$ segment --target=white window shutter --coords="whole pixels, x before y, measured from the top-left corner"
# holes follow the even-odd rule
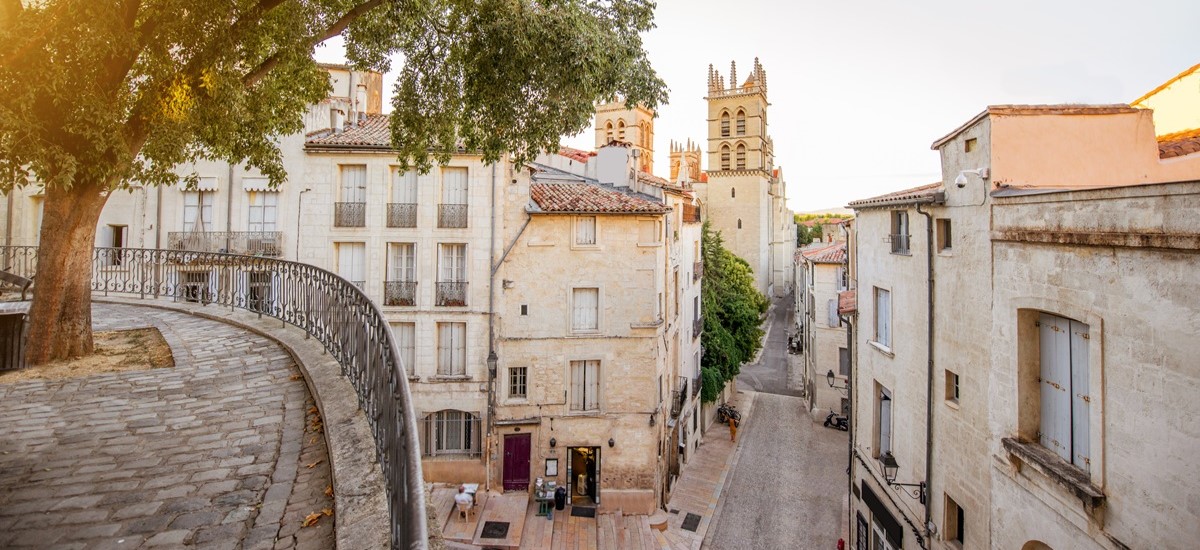
[[[838,311],[838,303],[837,299],[831,299],[827,301],[827,322],[829,327],[834,328],[838,327],[840,325]]]
[[[1086,472],[1090,472],[1089,432],[1090,410],[1088,357],[1089,326],[1083,323],[1069,320],[1070,338],[1071,402],[1072,463]]]
[[[366,194],[366,166],[359,165],[341,166],[342,184],[342,193],[341,202],[354,203],[358,203],[365,202]]]
[[[452,373],[453,353],[452,355],[453,344],[452,339],[453,331],[450,323],[439,323],[438,328],[438,373],[444,375]]]
[[[415,373],[415,323],[400,323],[393,326],[405,373],[410,376]]]
[[[890,397],[885,394],[881,394],[879,419],[880,423],[879,430],[880,437],[879,444],[879,450],[880,454],[892,452],[891,439],[892,402]]]
[[[1071,462],[1071,442],[1070,353],[1069,320],[1043,313],[1039,315],[1040,353],[1040,444],[1059,455],[1066,461]]]
[[[409,170],[404,172],[394,171],[393,194],[392,203],[413,204],[417,203],[417,173],[413,170]]]
[[[573,328],[576,330],[594,330],[598,329],[598,289],[592,288],[580,288],[573,290]]]
[[[596,225],[597,219],[593,216],[585,216],[576,218],[576,244],[581,245],[594,245],[596,242]]]
[[[453,346],[452,350],[453,356],[452,370],[454,375],[461,375],[465,374],[465,323],[453,323]]]
[[[585,408],[588,410],[598,409],[599,383],[598,371],[599,365],[599,361],[587,361],[586,366],[585,380],[586,382],[586,395]]]
[[[584,362],[571,362],[571,410],[583,410],[584,396],[584,370],[585,372]]]
[[[454,204],[463,205],[467,204],[467,170],[464,168],[443,168],[443,204]]]
[[[264,203],[262,217],[262,231],[267,232],[272,232],[276,231],[278,199],[278,193],[257,193],[264,196]]]

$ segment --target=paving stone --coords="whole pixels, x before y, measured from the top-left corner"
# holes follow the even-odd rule
[[[156,502],[144,502],[130,505],[120,509],[113,513],[112,518],[115,520],[120,520],[151,515],[155,512],[162,506],[162,502],[154,501]]]
[[[191,530],[174,530],[157,533],[144,542],[145,546],[182,546],[188,539],[191,534]]]
[[[155,514],[126,521],[124,532],[129,533],[154,533],[164,530],[167,526],[175,517],[175,513],[166,513],[160,512]]]

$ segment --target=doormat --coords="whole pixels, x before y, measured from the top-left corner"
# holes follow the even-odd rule
[[[502,539],[506,537],[509,529],[509,522],[486,521],[480,535],[480,538]]]
[[[696,532],[699,524],[701,520],[701,516],[693,513],[687,513],[682,525],[682,528],[689,531]]]
[[[571,517],[578,517],[595,518],[596,510],[594,507],[587,507],[573,506],[571,510]]]

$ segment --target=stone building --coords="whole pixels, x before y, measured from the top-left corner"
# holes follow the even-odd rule
[[[707,182],[697,188],[713,229],[722,233],[726,247],[748,262],[754,274],[758,290],[764,294],[782,296],[790,292],[793,279],[795,240],[794,218],[786,206],[786,186],[781,171],[774,163],[773,142],[767,131],[768,98],[766,72],[756,59],[748,78],[739,86],[735,64],[731,64],[728,86],[719,72],[709,68],[707,96],[708,116]]]
[[[1200,129],[1200,95],[1200,64],[1196,64],[1130,103],[1134,107],[1152,110],[1156,132],[1159,136],[1163,136]]]
[[[858,294],[852,384],[852,543],[859,548],[1098,548],[1165,547],[1199,536],[1187,497],[1200,487],[1186,480],[1181,467],[1200,442],[1200,435],[1181,428],[1165,439],[1145,426],[1168,426],[1197,412],[1179,392],[1200,385],[1200,373],[1187,358],[1200,350],[1180,335],[1198,328],[1188,311],[1199,231],[1192,195],[1200,178],[1200,157],[1189,140],[1157,140],[1150,112],[1123,105],[992,106],[933,145],[943,160],[941,182],[850,203],[856,211],[852,284]]]
[[[815,419],[823,419],[830,410],[845,416],[849,411],[849,402],[844,388],[849,375],[850,351],[846,328],[839,313],[839,293],[848,289],[847,246],[845,242],[815,243],[798,251],[796,269],[796,314],[804,366],[802,375],[808,407]],[[828,373],[833,373],[833,385],[829,383]]]

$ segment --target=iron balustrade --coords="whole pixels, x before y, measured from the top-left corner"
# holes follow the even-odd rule
[[[334,227],[365,227],[366,214],[365,216],[366,202],[338,202],[334,204],[335,214]]]
[[[676,388],[672,393],[672,399],[671,418],[678,418],[682,411],[686,402],[688,394],[688,378],[680,375],[677,379],[677,384]]]
[[[417,227],[417,204],[409,203],[389,203],[387,211],[387,227],[392,228],[413,228]]]
[[[909,252],[910,235],[902,234],[893,234],[890,236],[891,244],[891,249],[892,253],[901,254],[908,254]]]
[[[436,282],[436,306],[463,306],[467,305],[467,282]]]
[[[439,204],[438,225],[439,228],[467,228],[467,204]]]
[[[404,365],[390,326],[377,305],[368,298],[360,288],[340,276],[311,265],[265,257],[175,250],[120,248],[94,248],[91,286],[94,293],[133,295],[142,298],[163,298],[244,309],[294,325],[321,343],[341,367],[341,371],[354,388],[374,436],[376,453],[386,484],[391,527],[391,547],[399,549],[426,549],[428,537],[418,426]],[[11,272],[27,277],[37,276],[37,247],[0,247],[0,259]]]
[[[417,282],[413,281],[385,281],[384,294],[384,305],[389,306],[411,306],[415,305],[415,294]]]
[[[703,317],[700,317],[693,320],[693,338],[699,337],[703,330]]]
[[[225,252],[235,254],[258,256],[279,256],[282,252],[282,232],[228,231],[190,231],[186,232],[168,232],[168,248],[172,250],[180,250],[198,252]],[[120,255],[112,255],[108,265],[116,265],[120,260]]]

